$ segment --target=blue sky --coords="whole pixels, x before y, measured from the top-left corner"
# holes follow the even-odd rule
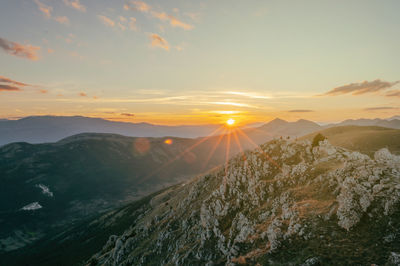
[[[399,90],[400,34],[400,1],[246,1],[242,0],[218,1],[189,1],[18,0],[0,2],[0,37],[3,44],[0,50],[1,77],[28,85],[12,90],[4,85],[0,93],[0,117],[19,117],[29,115],[84,115],[137,122],[142,121],[165,124],[217,123],[228,117],[235,117],[243,123],[268,120],[277,115],[290,120],[305,118],[321,121],[335,121],[352,117],[384,117],[399,114]],[[325,94],[336,88],[345,88],[338,94]],[[135,116],[122,116],[124,112]],[[2,85],[16,84],[8,81]]]

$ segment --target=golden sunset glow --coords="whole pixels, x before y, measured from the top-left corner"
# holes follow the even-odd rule
[[[230,126],[232,126],[235,122],[235,120],[233,119],[229,119],[225,122]]]

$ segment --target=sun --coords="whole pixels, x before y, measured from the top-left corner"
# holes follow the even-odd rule
[[[232,126],[235,122],[235,120],[233,119],[229,119],[226,121],[227,125]]]

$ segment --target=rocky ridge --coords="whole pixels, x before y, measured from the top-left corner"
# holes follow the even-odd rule
[[[270,264],[315,265],[319,263],[340,265],[374,263],[391,265],[400,258],[400,217],[399,212],[400,190],[400,156],[393,155],[386,149],[377,150],[372,159],[366,155],[333,146],[326,140],[313,147],[309,141],[276,140],[263,145],[259,149],[236,156],[226,166],[207,175],[199,177],[177,188],[172,188],[154,197],[142,213],[132,218],[132,225],[120,236],[111,236],[101,251],[94,255],[87,264],[94,265],[200,265]]]

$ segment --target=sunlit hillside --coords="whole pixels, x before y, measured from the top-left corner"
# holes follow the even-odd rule
[[[327,137],[332,144],[338,146],[357,151],[371,156],[378,150],[382,148],[387,148],[394,154],[400,155],[400,129],[394,129],[370,126],[362,127],[364,126],[342,126],[340,127],[335,127],[316,132],[303,137],[302,139],[307,139],[311,140],[316,134],[320,133]]]

